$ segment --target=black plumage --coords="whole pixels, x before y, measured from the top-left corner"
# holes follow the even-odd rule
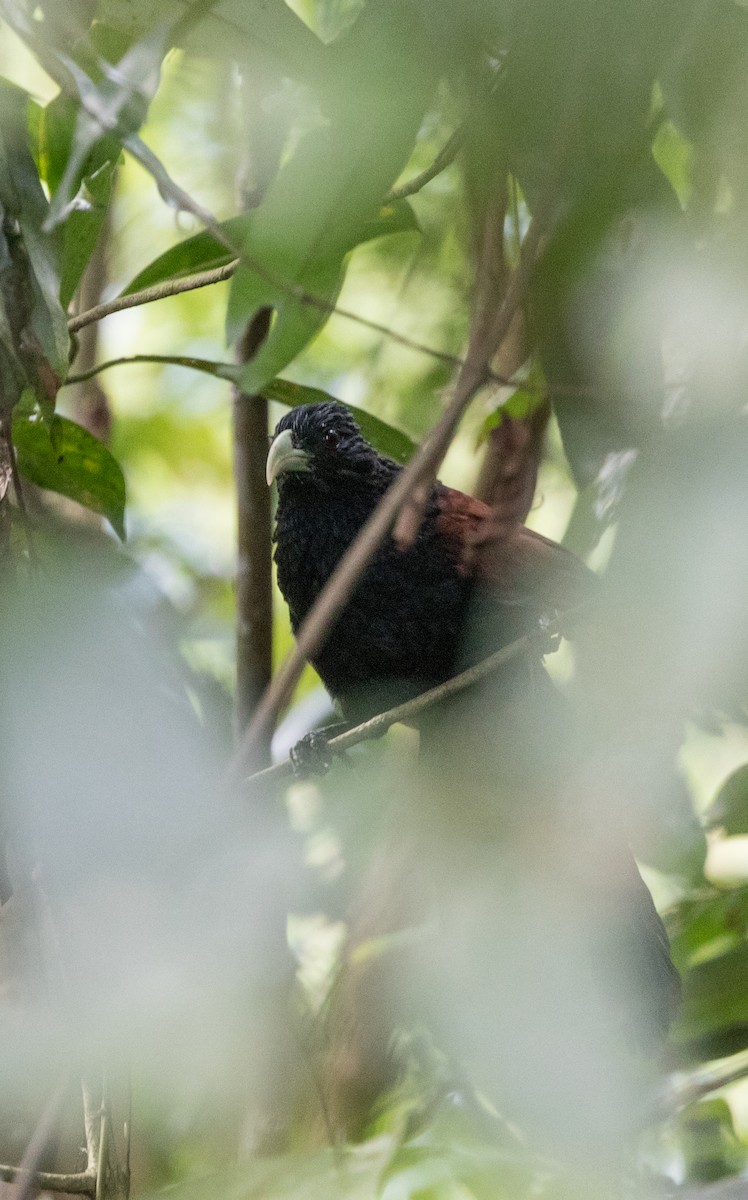
[[[389,538],[375,555],[343,611],[311,661],[348,718],[359,719],[447,678],[463,665],[537,626],[539,616],[571,608],[588,598],[596,578],[568,551],[521,525],[496,537],[490,508],[437,482],[431,490],[421,528],[412,546],[402,551]],[[297,630],[337,563],[402,468],[370,447],[346,407],[333,402],[294,408],[277,424],[268,459],[268,482],[278,479],[275,558],[279,585],[289,607],[293,630]],[[559,789],[558,780],[570,772],[566,708],[535,658],[519,662],[489,683],[493,690],[461,699],[458,712],[429,714],[425,737],[431,736],[435,762],[451,742],[449,727],[457,731],[459,749],[475,776],[476,794],[485,795],[485,776],[497,768],[525,798]],[[624,979],[639,981],[631,992],[634,1007],[648,1010],[638,1026],[662,1036],[677,1004],[678,977],[670,959],[666,933],[627,846],[619,841],[612,849],[610,876],[631,902],[614,903],[617,933],[610,943]],[[508,733],[495,730],[497,693],[505,700],[525,697],[525,713],[507,720]],[[466,809],[465,820],[481,820]],[[530,771],[534,784],[520,777]]]
[[[491,512],[477,501],[437,482],[432,489],[420,531],[412,547],[402,551],[389,538],[379,550],[312,663],[347,715],[359,715],[441,681],[482,650],[493,649],[534,625],[541,613],[561,607],[586,590],[594,576],[562,548],[520,526],[515,537],[466,564],[466,538]],[[285,432],[297,457],[292,469],[279,471],[275,554],[279,586],[287,602],[294,633],[340,559],[402,467],[377,452],[365,441],[348,410],[335,402],[294,408],[278,422],[273,445]],[[465,635],[470,605],[490,631],[467,646]]]

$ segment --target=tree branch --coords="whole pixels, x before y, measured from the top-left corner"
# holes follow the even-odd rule
[[[235,726],[238,743],[251,720],[272,675],[272,527],[271,494],[265,479],[269,422],[269,403],[263,396],[247,394],[235,387],[233,399],[233,429],[234,471],[237,511],[236,630],[236,683]],[[267,334],[272,310],[262,308],[257,315],[263,318],[259,331],[257,317],[248,327],[239,345],[240,362],[249,361]],[[262,747],[262,757],[270,761],[270,732],[269,728]]]
[[[94,1195],[96,1183],[96,1174],[86,1171],[67,1174],[44,1172],[33,1172],[34,1186],[41,1191],[59,1192],[77,1195]],[[30,1173],[24,1168],[0,1163],[0,1179],[7,1182],[23,1181]]]
[[[665,1079],[662,1087],[658,1089],[650,1114],[652,1119],[661,1120],[671,1117],[674,1113],[723,1087],[748,1077],[748,1050],[743,1050],[723,1060],[711,1065],[702,1066],[691,1071],[675,1072]]]
[[[237,259],[226,265],[194,274],[180,279],[168,280],[128,295],[121,295],[108,302],[100,304],[69,319],[68,330],[73,333],[111,314],[224,281],[230,278],[236,270]],[[89,374],[81,378],[90,378]]]
[[[552,627],[543,627],[514,641],[461,673],[405,702],[380,713],[366,721],[330,739],[328,746],[333,753],[340,754],[357,744],[380,737],[394,724],[412,720],[429,708],[457,694],[492,674],[522,654],[532,649],[549,651],[556,646],[554,639],[561,634],[561,620]],[[274,782],[293,774],[293,765],[290,758],[253,774],[245,780],[246,784]],[[562,622],[575,616],[579,610],[564,615]]]
[[[174,365],[191,369],[233,382],[236,378],[240,368],[234,364],[220,362],[187,356],[148,354],[127,356],[100,363],[86,371],[69,375],[62,386],[81,383],[110,368],[125,365],[144,363],[158,363],[166,365]]]
[[[384,204],[389,204],[406,198],[419,192],[423,187],[447,168],[454,160],[462,145],[465,138],[467,122],[463,122],[450,136],[429,166],[410,180],[398,187],[391,189],[385,198]]]
[[[128,295],[120,296],[71,318],[68,322],[69,331],[74,332],[111,314],[227,280],[234,274],[239,261],[235,259],[226,265],[175,280],[167,281]],[[463,362],[459,356],[430,347],[389,327],[319,298],[303,292],[295,298],[322,309],[330,315],[336,315],[377,333],[405,347],[451,365],[458,366]],[[92,377],[84,374],[75,377],[76,381]],[[128,360],[114,360],[115,364],[124,361],[137,361],[137,358]],[[69,377],[65,382],[72,382]]]
[[[477,391],[491,379],[490,362],[506,336],[524,299],[540,242],[545,233],[554,202],[550,198],[533,217],[525,239],[519,264],[508,286],[499,310],[486,330],[482,318],[476,321],[467,354],[459,374],[454,396],[441,421],[427,440],[428,459],[413,486],[406,505],[402,505],[393,533],[394,540],[403,548],[412,544],[420,527],[433,480],[465,410]]]

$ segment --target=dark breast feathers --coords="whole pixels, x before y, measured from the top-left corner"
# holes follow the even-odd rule
[[[313,663],[330,693],[356,715],[401,700],[449,677],[468,661],[493,650],[531,628],[542,613],[568,608],[581,600],[595,578],[571,553],[522,526],[509,538],[493,539],[490,508],[459,492],[437,483],[433,488],[423,524],[413,546],[401,551],[390,538],[377,552]],[[306,477],[286,477],[281,488],[276,527],[278,582],[289,609],[294,633],[341,558],[400,467],[388,463],[388,470],[370,486],[361,484],[331,488]],[[478,636],[465,637],[470,613],[476,613],[481,627]]]

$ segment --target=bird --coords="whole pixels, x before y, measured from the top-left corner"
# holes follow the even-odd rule
[[[493,537],[492,509],[484,503],[438,481],[432,486],[422,524],[413,545],[403,550],[388,538],[376,553],[339,618],[312,657],[312,664],[346,717],[361,719],[447,679],[470,661],[536,628],[539,620],[582,604],[594,589],[597,576],[564,547],[518,523],[508,536]],[[267,483],[279,486],[274,538],[278,583],[287,605],[295,634],[336,565],[403,467],[370,446],[347,407],[331,401],[297,406],[284,415],[274,431],[267,460]],[[472,633],[465,636],[472,615]]]
[[[431,486],[418,536],[404,549],[390,535],[376,552],[339,616],[310,660],[347,721],[356,722],[444,680],[477,659],[538,628],[538,621],[585,604],[594,595],[599,578],[567,549],[521,524],[498,531],[491,507],[436,480]],[[295,406],[280,419],[270,440],[266,476],[278,489],[274,536],[278,584],[295,634],[341,558],[403,468],[368,444],[350,410],[334,400]],[[457,846],[459,822],[477,831],[483,827],[477,805],[489,804],[493,773],[503,778],[504,788],[531,804],[533,796],[562,791],[561,777],[573,775],[565,745],[575,745],[565,702],[542,668],[540,649],[515,659],[499,676],[483,683],[472,698],[460,695],[441,712],[427,712],[419,725],[437,768],[432,777],[436,791],[448,777],[451,796],[460,799],[456,811],[445,820],[434,805],[427,823],[443,821],[442,843]],[[637,1044],[662,1042],[678,1005],[679,977],[670,955],[667,934],[627,843],[604,831],[605,852],[589,868],[588,900],[590,959],[610,959],[612,987],[626,993],[620,1005]],[[573,909],[584,911],[585,882],[581,882],[581,904],[577,906],[577,881],[585,867],[559,870],[560,888],[573,895]],[[495,813],[485,823],[489,841],[496,835]],[[536,817],[539,830],[553,804]],[[607,885],[612,896],[607,906],[600,900]],[[576,847],[585,842],[576,835],[568,841]]]

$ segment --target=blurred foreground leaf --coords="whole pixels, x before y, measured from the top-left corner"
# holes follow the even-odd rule
[[[364,9],[352,29],[335,43],[335,56],[321,101],[329,123],[308,133],[267,192],[262,204],[254,213],[243,242],[243,252],[263,268],[262,276],[247,262],[240,265],[232,280],[226,322],[228,339],[235,343],[259,307],[271,307],[275,314],[270,333],[257,354],[245,367],[241,384],[246,392],[257,392],[295,357],[325,323],[343,281],[346,256],[354,246],[369,238],[382,201],[409,158],[437,77],[425,26],[414,11],[391,0]],[[313,295],[319,303],[310,304],[304,296]]]
[[[392,1137],[382,1136],[354,1147],[349,1146],[313,1153],[307,1152],[267,1158],[255,1157],[244,1161],[238,1166],[193,1183],[169,1189],[174,1200],[287,1200],[292,1197],[296,1200],[369,1200],[379,1194],[381,1176],[390,1160],[394,1147]]]

